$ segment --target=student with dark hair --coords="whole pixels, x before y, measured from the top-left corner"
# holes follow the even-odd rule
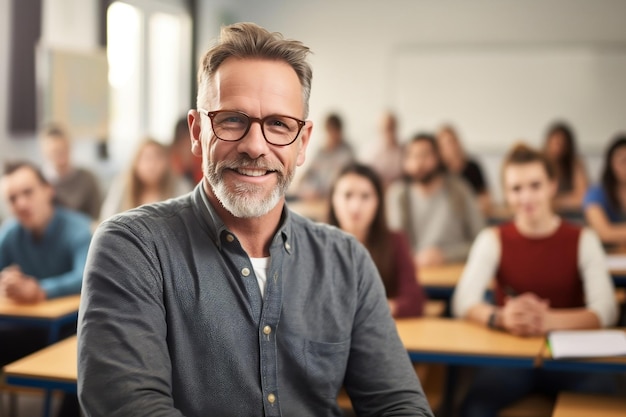
[[[6,165],[1,182],[2,194],[13,216],[0,226],[0,298],[6,297],[16,303],[33,304],[61,296],[80,293],[84,269],[91,238],[91,220],[87,215],[57,206],[53,203],[54,191],[37,166],[27,162],[11,162]],[[0,366],[20,358],[46,346],[47,336],[41,328],[0,324]],[[66,417],[79,415],[76,395],[65,396],[58,416]],[[63,328],[63,334],[76,330]]]
[[[382,278],[391,312],[394,317],[422,316],[425,299],[425,295],[417,280],[409,243],[403,233],[390,231],[387,225],[384,210],[384,193],[380,178],[371,168],[360,164],[350,164],[341,171],[332,188],[328,215],[329,223],[353,235],[368,249]]]
[[[535,336],[544,335],[553,330],[572,329],[593,329],[615,324],[617,313],[613,284],[608,272],[601,243],[593,231],[564,221],[554,212],[551,203],[557,189],[556,177],[552,165],[545,155],[521,143],[514,147],[504,161],[502,175],[505,197],[514,215],[512,221],[482,231],[473,245],[465,269],[453,295],[452,305],[454,315],[487,327],[504,331],[521,336]],[[538,391],[555,396],[559,390],[592,391],[611,391],[614,387],[610,378],[590,376],[584,373],[561,373],[542,370],[516,370],[496,368],[481,368],[477,372],[463,405],[462,416],[495,417],[500,409],[534,391]],[[495,305],[486,302],[483,297],[495,276]]]
[[[419,133],[405,147],[403,166],[405,179],[391,185],[387,193],[387,211],[389,224],[395,230],[402,230],[407,234],[412,246],[415,261],[418,266],[425,266],[464,261],[469,251],[472,241],[486,224],[478,206],[477,200],[466,181],[453,174],[447,173],[440,156],[438,146],[435,137],[429,134]]]
[[[558,189],[553,203],[556,211],[565,215],[570,214],[579,215],[582,208],[583,199],[588,186],[588,180],[586,171],[582,159],[578,156],[576,141],[572,128],[567,124],[563,122],[558,122],[550,126],[546,134],[544,146],[544,151],[548,158],[555,167],[555,173]]]
[[[601,183],[590,188],[587,193],[584,200],[584,211],[587,222],[598,234],[603,242],[607,244],[620,245],[626,244],[626,134],[619,134],[610,144],[605,155],[604,166],[601,178]]]

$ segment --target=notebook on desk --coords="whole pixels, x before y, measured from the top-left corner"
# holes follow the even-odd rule
[[[611,357],[616,356],[626,356],[626,332],[619,330],[588,330],[554,331],[549,334],[548,341],[553,359],[578,358]]]

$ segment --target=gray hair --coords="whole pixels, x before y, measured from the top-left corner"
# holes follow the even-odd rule
[[[294,69],[301,83],[304,109],[304,119],[308,116],[312,74],[312,69],[306,59],[310,49],[299,41],[286,39],[278,32],[271,32],[253,23],[238,23],[222,27],[220,36],[216,43],[206,52],[201,61],[198,73],[198,85],[197,106],[200,108],[206,105],[208,88],[218,68],[229,57],[243,58],[256,58],[286,62]]]

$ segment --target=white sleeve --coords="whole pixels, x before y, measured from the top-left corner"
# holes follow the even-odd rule
[[[618,311],[613,282],[608,270],[605,254],[598,236],[590,229],[584,227],[579,240],[578,257],[579,265],[578,265],[583,282],[583,288],[585,296],[586,307],[597,315],[602,327],[611,326],[615,324],[617,319]]]
[[[466,316],[469,309],[474,306],[484,301],[485,292],[494,277],[500,261],[501,253],[501,247],[500,240],[494,228],[487,228],[482,230],[476,238],[470,251],[467,262],[460,279],[455,289],[452,300],[452,310],[454,316],[462,318]]]

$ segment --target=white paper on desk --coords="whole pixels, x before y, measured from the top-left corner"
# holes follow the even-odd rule
[[[566,358],[583,358],[600,357],[621,356],[626,355],[626,332],[619,330],[589,330],[587,331],[577,330],[571,331],[554,331],[550,333],[548,337],[553,358],[557,359]]]
[[[626,255],[621,254],[623,255],[607,255],[606,259],[607,261],[607,266],[609,270],[625,270],[626,272]]]

